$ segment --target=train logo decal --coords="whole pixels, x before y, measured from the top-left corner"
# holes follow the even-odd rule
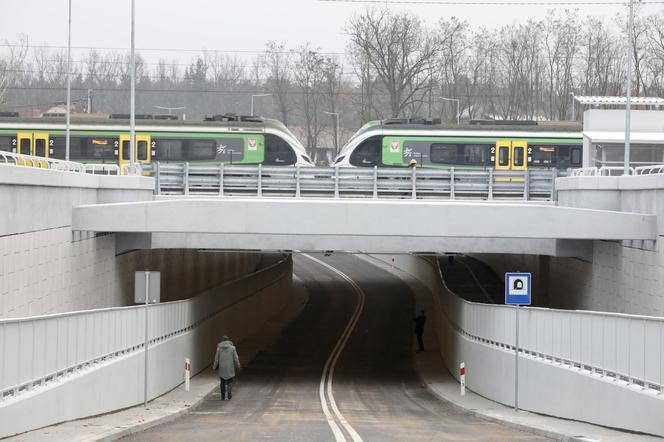
[[[227,152],[228,147],[223,144],[219,144],[217,147],[217,154],[223,154]]]
[[[248,150],[251,151],[256,151],[257,149],[257,139],[253,138],[249,138],[248,141]]]
[[[393,153],[398,153],[399,151],[399,141],[397,140],[392,140],[390,146],[390,152]]]
[[[409,158],[413,156],[413,149],[411,148],[405,148],[404,150],[403,157],[405,158]]]

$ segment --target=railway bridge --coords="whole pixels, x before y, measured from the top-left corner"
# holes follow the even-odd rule
[[[0,220],[2,307],[0,311],[0,438],[50,425],[138,405],[145,399],[156,400],[182,383],[182,362],[188,357],[203,391],[216,384],[203,382],[211,348],[221,334],[232,334],[249,355],[265,323],[279,332],[248,366],[247,378],[254,381],[225,412],[202,393],[204,423],[194,414],[170,427],[160,427],[142,437],[158,439],[176,428],[199,428],[227,412],[241,417],[250,407],[272,407],[268,402],[314,404],[310,415],[288,407],[273,411],[285,414],[273,431],[286,438],[304,421],[315,437],[342,440],[384,435],[380,419],[387,411],[364,406],[380,396],[388,408],[418,394],[410,363],[428,364],[427,359],[411,356],[410,327],[400,328],[404,311],[426,306],[430,321],[427,342],[435,342],[438,365],[426,365],[437,376],[458,377],[458,363],[466,362],[469,389],[508,407],[515,406],[514,387],[521,391],[520,407],[537,413],[662,436],[664,358],[662,350],[663,311],[647,310],[656,303],[643,301],[661,295],[664,223],[664,174],[655,168],[630,176],[602,176],[600,170],[584,170],[559,178],[547,173],[477,171],[361,170],[241,167],[199,168],[187,165],[153,170],[154,177],[114,175],[118,169],[23,157],[11,164],[0,164],[0,202],[8,215]],[[489,277],[509,269],[533,272],[537,306],[524,309],[526,318],[517,323],[513,310],[491,300]],[[162,303],[150,307],[150,323],[139,306],[131,305],[134,270],[162,271]],[[428,398],[420,398],[432,414],[420,422],[415,411],[409,416],[433,436],[458,424]],[[290,351],[293,341],[311,352],[275,374],[268,369]],[[504,427],[480,430],[471,418],[465,424],[479,438],[500,434],[511,440],[525,436]],[[263,431],[267,422],[248,413],[236,435]],[[266,403],[255,403],[273,382],[290,386]],[[431,255],[473,255],[448,268]],[[397,352],[407,364],[385,372],[389,352]],[[472,286],[487,299],[465,299],[463,291]],[[513,332],[516,326],[525,337],[518,351]],[[376,373],[386,384],[377,385],[361,373]],[[517,356],[524,377],[512,380]],[[405,389],[396,393],[389,381],[394,379]],[[317,378],[312,393],[303,379]],[[335,370],[346,382],[332,385]],[[591,425],[588,434],[604,434]],[[502,420],[521,419],[517,413]],[[142,359],[146,347],[152,356]]]

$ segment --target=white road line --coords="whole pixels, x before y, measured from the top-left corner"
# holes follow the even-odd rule
[[[358,297],[358,301],[354,312],[343,332],[329,356],[324,367],[319,386],[319,396],[325,417],[335,436],[336,441],[346,441],[346,439],[329,410],[331,407],[334,414],[341,425],[349,435],[353,442],[362,442],[362,439],[341,413],[338,408],[334,399],[332,386],[334,373],[337,361],[343,351],[350,336],[360,317],[364,307],[365,301],[365,294],[361,289],[351,278],[341,271],[322,261],[307,254],[301,254],[338,275],[346,281],[352,286]],[[328,400],[331,406],[328,408]]]

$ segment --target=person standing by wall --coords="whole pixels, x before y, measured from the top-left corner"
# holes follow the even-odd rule
[[[221,400],[225,400],[226,392],[228,400],[232,400],[232,384],[237,373],[241,368],[238,355],[234,345],[228,336],[223,336],[221,342],[217,346],[212,368],[218,371],[218,375],[220,379],[220,386]]]
[[[421,310],[420,314],[412,320],[415,322],[415,332],[417,339],[420,352],[424,351],[423,341],[424,325],[425,327],[426,318],[424,310]]]

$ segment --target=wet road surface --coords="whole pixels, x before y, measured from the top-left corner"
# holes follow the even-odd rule
[[[309,294],[309,302],[300,315],[239,374],[231,401],[219,401],[219,388],[193,411],[174,421],[128,437],[129,440],[233,440],[308,441],[346,440],[383,441],[409,441],[544,440],[540,437],[483,420],[435,398],[418,382],[413,363],[413,331],[414,301],[409,287],[396,277],[356,257],[336,253],[329,257],[313,256],[344,273],[356,283],[356,287],[333,270],[302,255],[294,256],[294,271],[304,282]],[[334,369],[332,385],[328,391],[329,376],[321,379],[325,368]],[[334,365],[331,360],[335,347],[339,356]],[[343,341],[344,331],[348,332],[347,340]]]

